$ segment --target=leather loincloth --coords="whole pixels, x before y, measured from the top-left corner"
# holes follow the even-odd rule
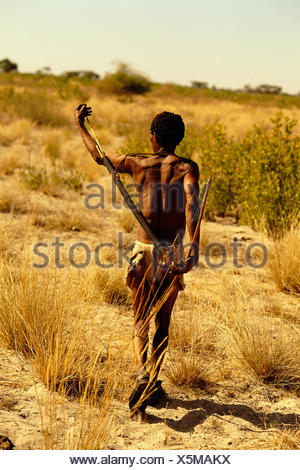
[[[132,283],[132,277],[142,279],[146,279],[149,284],[150,288],[160,283],[166,271],[161,268],[163,260],[163,256],[154,244],[147,244],[136,240],[133,247],[127,274],[126,277],[126,284],[130,287]],[[170,257],[172,262],[178,263],[182,260],[183,254],[182,245],[176,244],[172,249]],[[185,286],[183,274],[177,275],[177,279],[179,290],[183,290]]]

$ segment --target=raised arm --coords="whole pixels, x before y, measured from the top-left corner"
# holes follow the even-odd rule
[[[85,119],[93,113],[91,107],[87,107],[86,104],[80,104],[74,111],[74,116],[75,122],[80,132],[83,141],[87,149],[93,158],[99,165],[103,164],[96,145],[95,141],[86,128],[85,123]],[[130,169],[123,164],[121,164],[126,156],[123,155],[108,153],[106,155],[110,160],[113,165],[119,172],[126,173],[130,173]]]

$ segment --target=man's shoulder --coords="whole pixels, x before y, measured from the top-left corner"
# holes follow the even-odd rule
[[[136,153],[127,153],[123,156],[127,158],[133,157],[131,158],[148,158],[156,155],[157,154],[149,153],[143,153],[140,152]]]
[[[149,166],[157,165],[157,159],[162,156],[158,153],[146,153],[138,152],[136,153],[126,153],[123,157],[123,161],[127,160],[126,161],[128,166],[136,168],[140,167],[143,168]],[[199,174],[198,166],[196,162],[188,158],[183,157],[176,155],[169,155],[171,158],[171,162],[168,158],[168,162],[173,166],[174,162],[181,174],[186,174],[191,172],[195,174]]]
[[[138,162],[142,162],[148,159],[151,159],[151,157],[155,157],[155,154],[151,153],[143,153],[140,152],[136,153],[126,153],[123,158],[127,160],[125,161],[131,162],[135,162],[133,163],[138,164]]]
[[[186,173],[190,173],[191,172],[195,174],[199,174],[199,170],[198,165],[195,161],[188,158],[186,158],[179,156],[176,155],[176,156],[180,162],[183,168]]]
[[[118,168],[119,172],[131,172],[136,168],[139,166],[139,162],[140,162],[146,158],[152,156],[152,154],[140,153],[126,153],[120,157],[120,162]]]

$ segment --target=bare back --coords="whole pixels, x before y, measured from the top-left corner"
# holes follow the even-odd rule
[[[193,161],[179,157],[175,155],[170,155],[164,152],[154,154],[129,154],[124,156],[118,168],[120,172],[130,173],[139,195],[140,208],[151,228],[159,240],[173,242],[178,233],[184,233],[185,229],[186,221],[185,211],[186,207],[186,196],[184,186],[184,179],[187,174],[194,171],[197,166]],[[138,240],[145,243],[152,243],[152,241],[141,227],[139,227],[138,234]]]

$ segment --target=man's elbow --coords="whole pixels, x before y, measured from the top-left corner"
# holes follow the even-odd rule
[[[97,152],[97,148],[95,151],[90,151],[90,153],[92,157],[95,161],[97,164],[102,165],[103,163],[98,151]]]

